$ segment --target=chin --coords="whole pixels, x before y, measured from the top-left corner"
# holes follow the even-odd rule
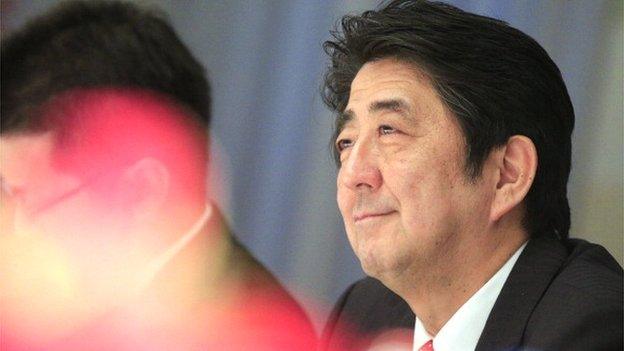
[[[362,268],[366,275],[381,280],[385,276],[390,275],[397,269],[395,261],[387,257],[380,257],[379,255],[369,254],[363,255],[358,255],[360,262]]]
[[[366,275],[378,279],[387,286],[398,279],[400,279],[409,266],[411,261],[408,256],[395,252],[387,252],[383,250],[368,250],[366,251],[361,251],[357,254],[362,268]]]
[[[371,277],[378,278],[380,272],[381,272],[380,268],[376,262],[370,262],[374,260],[372,260],[368,258],[359,258],[361,267],[364,272],[366,275]]]

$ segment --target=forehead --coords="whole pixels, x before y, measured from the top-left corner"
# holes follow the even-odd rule
[[[425,73],[414,64],[409,63],[392,58],[386,58],[366,63],[358,72],[351,85],[350,98],[350,103],[356,101],[373,93],[407,93],[414,91],[420,94],[432,95],[435,96],[431,81]]]
[[[447,110],[433,86],[430,78],[420,69],[415,65],[392,58],[388,58],[366,63],[356,75],[351,85],[349,101],[344,113],[348,119],[355,119],[377,109],[371,108],[380,102],[399,101],[408,108],[411,115],[424,117],[439,114],[446,114]]]

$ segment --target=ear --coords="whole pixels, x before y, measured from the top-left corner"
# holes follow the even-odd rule
[[[496,188],[494,199],[492,203],[490,214],[490,220],[494,222],[499,221],[504,215],[508,213],[522,202],[533,184],[538,162],[537,152],[532,140],[525,136],[516,135],[509,138],[507,142],[497,153],[497,160],[496,164],[499,176]]]
[[[131,214],[133,218],[140,220],[145,220],[154,216],[165,202],[170,189],[170,175],[169,171],[161,161],[153,158],[143,158],[135,163],[124,171],[122,178],[123,204],[126,210]]]

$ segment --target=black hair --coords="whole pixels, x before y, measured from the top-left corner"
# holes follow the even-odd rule
[[[484,161],[492,150],[503,145],[514,135],[526,135],[535,145],[539,159],[536,176],[526,199],[526,212],[522,223],[532,236],[547,234],[563,238],[569,236],[570,214],[567,196],[567,185],[571,164],[571,135],[574,124],[574,114],[572,104],[559,70],[547,53],[534,39],[501,21],[469,13],[447,4],[420,0],[394,0],[376,10],[342,17],[339,29],[332,31],[333,39],[324,43],[324,49],[331,59],[331,64],[326,74],[322,92],[325,103],[335,112],[342,113],[348,102],[351,83],[359,70],[365,63],[385,58],[394,58],[413,65],[427,74],[442,100],[460,123],[467,146],[466,173],[472,179],[479,178]],[[334,138],[342,127],[337,117]],[[339,157],[334,147],[334,157]]]
[[[47,127],[42,125],[35,110],[55,95],[71,89],[103,87],[110,88],[133,88],[149,90],[169,97],[194,112],[201,125],[207,129],[210,121],[210,92],[204,69],[184,45],[161,14],[157,11],[118,1],[72,1],[62,3],[51,11],[34,19],[2,41],[0,53],[1,63],[0,132],[39,131]]]

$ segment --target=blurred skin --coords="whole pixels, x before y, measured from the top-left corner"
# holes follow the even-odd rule
[[[179,189],[173,195],[169,170],[160,160],[145,156],[129,163],[118,163],[129,155],[148,153],[151,145],[169,143],[193,148],[195,139],[181,125],[176,111],[152,97],[138,92],[117,92],[110,90],[75,92],[69,98],[74,110],[63,110],[48,106],[44,111],[52,115],[70,113],[88,116],[89,121],[80,128],[82,142],[76,146],[60,146],[56,132],[12,133],[0,135],[0,172],[3,187],[2,248],[3,298],[0,307],[10,326],[25,338],[41,341],[59,338],[136,297],[149,274],[149,264],[191,227],[206,206],[204,188],[193,194],[182,193]],[[177,307],[198,299],[198,292],[183,284],[208,276],[205,267],[196,262],[204,247],[209,247],[208,241],[202,240],[201,249],[191,250],[179,262],[179,286],[166,287],[170,299],[183,302],[165,305]],[[195,170],[191,153],[165,155],[184,163],[183,169]],[[213,249],[214,263],[218,260],[220,249]],[[111,148],[108,139],[119,147]]]
[[[175,258],[175,264],[169,264],[164,276],[157,279],[144,291],[135,291],[148,263],[158,253],[159,241],[151,242],[138,232],[140,222],[117,196],[118,192],[112,188],[105,204],[117,203],[120,208],[103,206],[101,194],[95,193],[87,186],[80,188],[82,180],[53,167],[54,134],[0,136],[1,163],[0,173],[16,204],[14,209],[15,231],[1,234],[0,243],[3,253],[0,265],[2,280],[0,310],[3,317],[3,333],[10,338],[1,341],[2,347],[11,350],[176,350],[314,350],[316,346],[308,325],[293,307],[281,300],[282,296],[260,287],[249,293],[249,287],[240,284],[234,272],[224,272],[227,255],[228,241],[211,241],[219,229],[208,225],[197,239]],[[33,213],[33,209],[53,198],[72,189],[80,189],[44,211]],[[149,234],[153,236],[167,235],[152,229]]]
[[[0,173],[14,203],[12,217],[13,235],[2,234],[3,246],[8,252],[5,258],[11,263],[3,266],[9,268],[4,284],[8,285],[4,309],[15,312],[12,316],[33,328],[39,324],[43,332],[53,335],[74,327],[89,317],[109,308],[116,301],[124,300],[132,292],[130,288],[140,272],[141,262],[146,261],[149,242],[144,242],[142,247],[129,238],[132,219],[121,207],[104,207],[90,191],[89,187],[80,188],[83,182],[77,177],[57,170],[52,163],[53,133],[6,136],[0,137]],[[68,197],[40,211],[40,207],[50,200],[75,189],[79,189]],[[58,315],[66,316],[59,323]]]
[[[13,229],[13,220],[14,202],[9,195],[4,189],[0,189],[0,236],[7,235],[11,233]],[[1,154],[1,148],[0,151]]]
[[[1,314],[3,333],[0,348],[14,350],[248,350],[315,350],[315,338],[307,321],[274,282],[262,282],[264,272],[258,272],[236,251],[218,211],[207,203],[204,181],[205,158],[199,152],[205,151],[204,131],[189,121],[186,111],[154,94],[129,90],[93,89],[68,93],[42,109],[59,123],[74,123],[64,130],[71,138],[59,139],[58,132],[12,133],[0,135],[0,172],[3,188],[3,231],[0,237]],[[190,233],[194,233],[186,243],[176,246]]]

